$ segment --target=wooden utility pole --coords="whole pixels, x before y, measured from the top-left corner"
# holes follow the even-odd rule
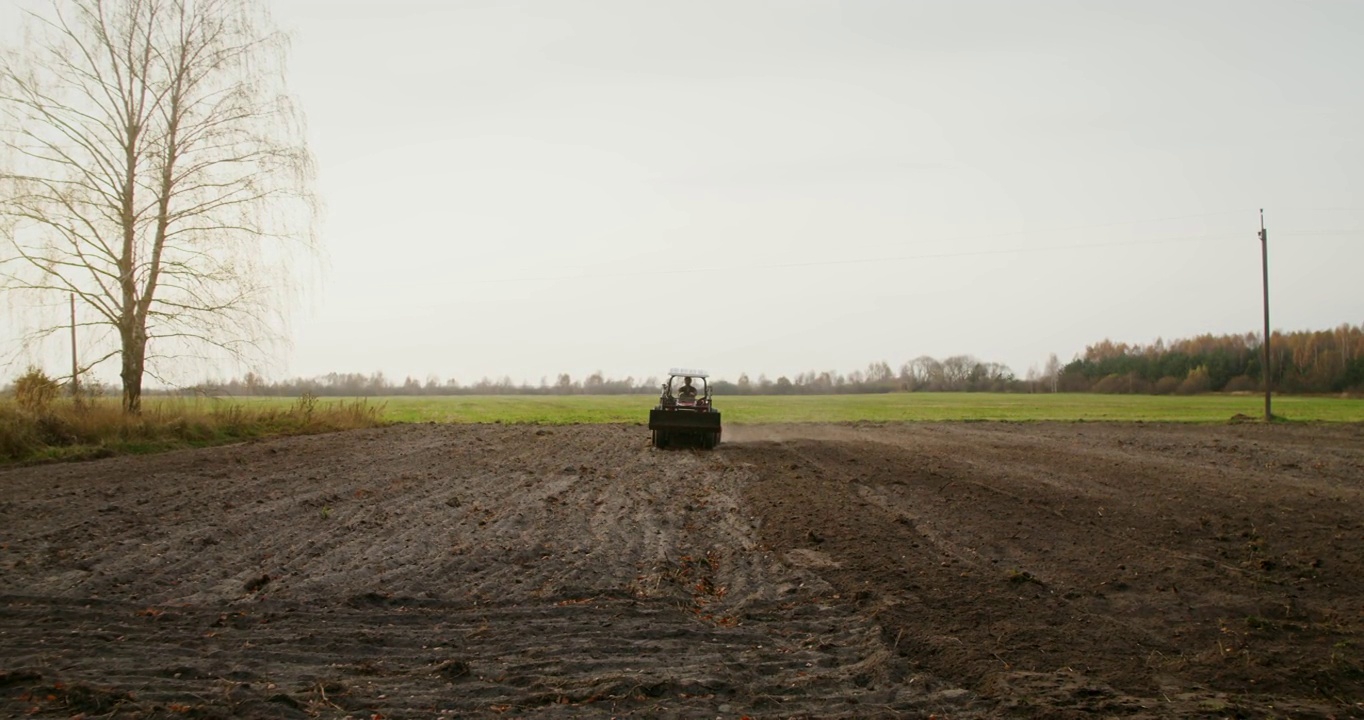
[[[78,375],[79,371],[76,338],[76,309],[74,291],[70,295],[71,340],[72,381],[71,386],[72,397],[79,400],[79,386]]]
[[[1263,355],[1264,393],[1264,418],[1266,422],[1272,422],[1271,397],[1272,382],[1271,373],[1271,368],[1269,300],[1268,266],[1267,253],[1267,232],[1264,222],[1263,208],[1260,212],[1261,227],[1259,237],[1262,247],[1263,310],[1264,320]]]

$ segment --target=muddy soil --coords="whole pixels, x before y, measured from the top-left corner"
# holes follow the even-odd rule
[[[1364,426],[962,423],[733,427],[716,451],[655,451],[641,426],[406,426],[77,464],[0,470],[0,715],[52,717],[424,718],[441,716],[826,717],[1362,717],[1364,703]]]

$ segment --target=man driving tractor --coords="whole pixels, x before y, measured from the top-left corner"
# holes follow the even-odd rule
[[[712,404],[708,374],[702,370],[672,368],[669,372],[667,382],[663,383],[658,403],[649,413],[649,426],[652,447],[659,448],[692,446],[711,450],[721,442],[721,414]]]

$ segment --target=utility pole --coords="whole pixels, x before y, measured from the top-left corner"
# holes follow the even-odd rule
[[[71,389],[73,399],[79,401],[79,384],[78,375],[79,371],[76,338],[76,309],[74,292],[70,292],[71,341],[72,376]]]
[[[1269,301],[1268,266],[1267,253],[1267,230],[1264,223],[1263,209],[1260,209],[1261,228],[1259,232],[1259,237],[1262,247],[1263,308],[1264,322],[1263,352],[1264,396],[1264,418],[1266,422],[1272,422],[1271,398],[1272,380],[1270,371],[1271,367]]]

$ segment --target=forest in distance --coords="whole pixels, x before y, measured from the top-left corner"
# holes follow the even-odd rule
[[[1204,335],[1170,341],[1159,340],[1143,345],[1104,340],[1090,346],[1065,364],[1052,355],[1041,367],[1032,367],[1020,378],[1006,365],[961,355],[938,359],[922,355],[895,367],[882,360],[845,374],[833,371],[806,371],[790,377],[742,374],[735,380],[712,378],[712,387],[718,395],[794,395],[911,392],[1083,392],[1129,394],[1194,394],[1206,392],[1251,392],[1262,389],[1262,345],[1257,332],[1237,335]],[[381,373],[332,373],[323,376],[272,381],[250,372],[244,378],[202,383],[190,389],[196,394],[238,396],[298,396],[306,393],[323,397],[450,395],[573,395],[652,394],[658,392],[660,377],[611,379],[598,372],[579,379],[566,374],[542,378],[538,384],[518,383],[507,377],[466,383],[434,376],[396,380]],[[1275,332],[1271,340],[1272,381],[1276,392],[1307,394],[1364,394],[1364,326],[1344,324],[1332,330]]]

